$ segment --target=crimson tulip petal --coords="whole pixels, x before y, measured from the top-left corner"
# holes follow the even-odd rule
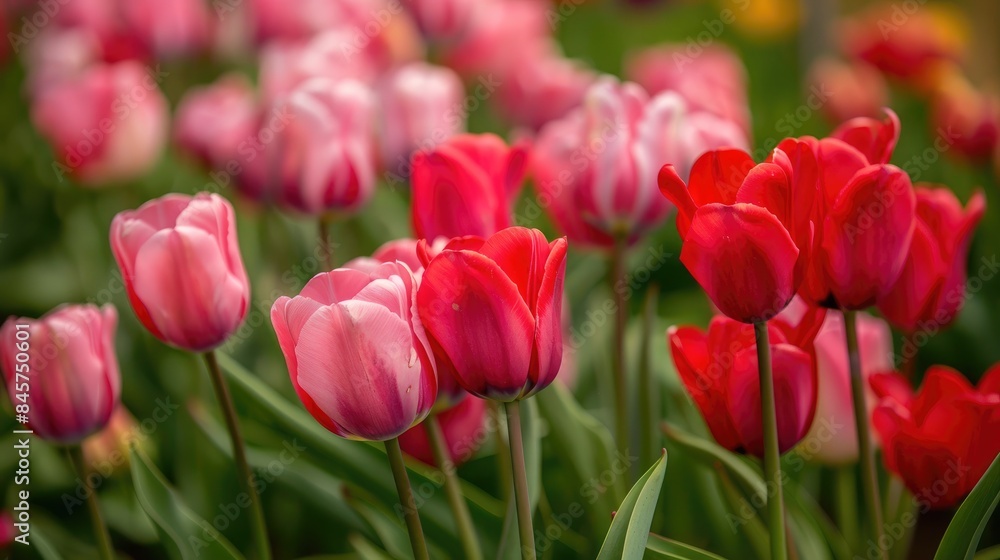
[[[698,207],[694,202],[688,189],[684,182],[677,173],[673,165],[667,164],[662,167],[658,175],[658,185],[662,195],[672,202],[678,211],[676,222],[678,232],[683,240],[686,236],[692,219]]]
[[[792,199],[792,192],[789,178],[781,166],[771,163],[763,163],[753,167],[746,176],[736,195],[736,202],[751,204],[765,208],[777,217],[787,231],[792,232],[792,220],[793,216]]]
[[[723,205],[709,204],[698,209],[682,249],[681,260],[720,310],[728,316],[743,322],[767,320],[782,310],[795,293],[794,270],[799,252],[789,234],[774,215],[762,208],[748,204]]]
[[[461,385],[472,394],[486,398],[509,400],[516,398],[525,385],[530,367],[535,328],[535,318],[515,285],[495,263],[483,255],[469,251],[445,251],[429,263],[424,272],[417,299],[422,321],[427,331],[454,365]]]
[[[881,400],[887,399],[905,407],[909,406],[914,397],[914,392],[908,380],[900,374],[892,372],[882,372],[871,375],[869,379],[869,383],[876,396]]]
[[[877,298],[886,294],[899,277],[913,236],[915,209],[915,197],[908,175],[897,167],[889,165],[875,165],[864,168],[845,186],[827,215],[823,235],[823,248],[826,257],[825,264],[829,277],[831,291],[838,304],[845,309],[862,309],[875,303]]]
[[[868,117],[857,117],[849,120],[837,127],[829,136],[842,140],[852,146],[865,155],[870,164],[885,164],[889,162],[896,144],[899,138],[901,125],[898,116],[890,108],[884,108],[887,117],[882,121]]]
[[[698,207],[713,203],[734,204],[737,200],[737,194],[747,175],[755,166],[752,157],[743,150],[735,149],[721,149],[706,152],[697,159],[692,167],[688,183],[691,198]]]
[[[1000,395],[1000,362],[991,367],[982,377],[977,386],[978,392],[982,394],[996,394]]]
[[[838,196],[848,183],[864,168],[870,164],[862,153],[852,146],[838,139],[826,137],[818,141],[816,147],[816,157],[819,169],[820,207],[823,214],[832,207]]]
[[[539,230],[516,227],[512,227],[501,231],[492,236],[484,243],[479,252],[494,262],[517,287],[524,301],[533,314],[535,313],[535,303],[549,251],[549,245],[544,235]]]
[[[563,350],[562,297],[565,269],[565,264],[568,247],[568,242],[564,237],[553,241],[548,247],[548,257],[544,264],[534,311],[536,317],[535,332],[535,340],[530,377],[531,385],[524,394],[528,396],[549,385],[559,373],[562,363]]]

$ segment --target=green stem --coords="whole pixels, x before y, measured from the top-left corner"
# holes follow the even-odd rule
[[[770,538],[771,560],[787,560],[787,546],[783,506],[783,494],[779,451],[773,376],[770,352],[769,335],[766,322],[754,322],[760,383],[761,410],[764,444],[764,467],[768,491],[773,487],[775,492],[767,497],[767,513]]]
[[[468,506],[462,494],[455,471],[455,466],[450,457],[443,432],[436,414],[432,413],[425,421],[426,429],[436,464],[444,476],[444,486],[448,501],[454,516],[465,556],[469,560],[481,560],[483,556],[479,545],[479,541],[469,511]]]
[[[615,304],[615,337],[613,345],[613,366],[616,446],[623,453],[628,449],[629,435],[627,385],[625,363],[625,352],[624,343],[627,317],[625,305],[624,290],[617,289],[617,283],[624,278],[625,258],[627,247],[627,237],[618,234],[615,238],[615,242],[611,256],[611,268],[609,278],[609,286],[612,292]]]
[[[384,442],[404,516],[413,553],[415,560],[429,560],[429,555],[423,533],[421,523],[406,469],[402,452],[397,437]]]
[[[510,442],[510,451],[513,474],[514,490],[519,530],[521,554],[523,560],[534,560],[536,556],[533,535],[531,506],[529,498],[524,454],[519,401],[504,402]]]
[[[850,375],[862,475],[862,487],[869,516],[870,530],[869,538],[873,541],[881,559],[887,559],[887,555],[880,544],[883,533],[883,518],[874,451],[869,430],[864,382],[861,370],[861,363],[856,326],[856,311],[844,311],[845,332],[850,368]]]
[[[101,511],[97,495],[96,489],[91,489],[87,494],[87,503],[98,548],[102,560],[114,560],[112,541]],[[85,480],[87,475],[81,446],[77,445],[67,448],[67,454],[75,472],[81,480]]]
[[[320,249],[322,256],[325,271],[329,271],[333,269],[333,260],[332,247],[330,243],[330,230],[332,220],[329,215],[324,213],[319,216],[318,221],[318,240]]]
[[[653,438],[654,428],[657,421],[653,401],[658,395],[658,388],[654,382],[652,376],[650,344],[653,337],[653,326],[659,289],[657,284],[652,284],[647,291],[644,309],[639,371],[639,386],[640,449],[641,465],[651,465],[655,460],[655,443]]]
[[[245,445],[231,396],[218,364],[214,351],[209,351],[203,354],[212,383],[229,433],[235,461],[240,480],[241,486],[250,499],[250,511],[257,556],[260,560],[269,560],[271,556],[266,524],[259,497],[251,481],[252,475],[246,455]]]
[[[839,528],[845,539],[853,549],[857,547],[861,540],[857,528],[857,521],[859,517],[857,498],[856,474],[853,466],[844,466],[834,470],[835,482],[835,509]]]

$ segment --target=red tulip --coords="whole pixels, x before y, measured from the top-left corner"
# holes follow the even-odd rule
[[[982,191],[976,192],[963,210],[960,203],[949,188],[929,185],[918,185],[916,189],[916,225],[911,246],[900,276],[889,292],[878,300],[879,311],[896,327],[911,333],[920,328],[933,327],[935,331],[948,325],[956,318],[966,298],[966,268],[969,245],[976,226],[985,213],[986,201]]]
[[[92,66],[80,73],[49,84],[39,89],[32,103],[32,119],[39,130],[52,144],[57,158],[52,168],[60,174],[70,174],[86,184],[100,184],[133,179],[147,172],[158,160],[166,139],[168,126],[168,107],[153,75],[136,62],[125,62],[117,64]]]
[[[652,95],[666,91],[674,91],[684,98],[692,112],[708,112],[736,124],[747,134],[750,128],[750,114],[747,96],[747,72],[738,55],[727,47],[717,44],[704,49],[695,58],[687,54],[688,44],[665,44],[652,47],[630,56],[626,62],[626,76],[642,86]]]
[[[195,196],[172,194],[147,202],[138,209],[118,213],[112,222],[110,236],[112,250],[121,272],[130,302],[140,322],[155,336],[168,344],[194,352],[208,351],[223,343],[241,324],[246,314],[250,295],[249,284],[238,245],[234,209],[224,198],[214,194],[201,193]]]
[[[937,134],[943,136],[955,153],[975,162],[987,162],[1000,142],[1000,98],[987,92],[977,90],[962,76],[951,76],[938,86],[933,103],[932,122]]]
[[[384,76],[378,87],[379,101],[378,134],[381,152],[381,165],[389,176],[402,178],[409,174],[410,156],[415,151],[432,149],[449,138],[464,131],[466,122],[466,111],[463,107],[465,92],[460,78],[450,69],[421,62],[416,62],[400,68]]]
[[[811,303],[846,309],[862,309],[872,305],[889,291],[901,273],[915,227],[915,195],[908,175],[899,168],[887,164],[899,135],[899,122],[894,113],[887,110],[888,118],[882,122],[867,118],[852,119],[835,130],[833,136],[819,140],[809,137],[798,140],[788,138],[779,145],[779,149],[805,143],[813,148],[818,166],[818,194],[814,211],[815,230],[810,261],[800,293]]]
[[[764,450],[760,403],[760,390],[754,330],[752,326],[718,315],[712,319],[706,333],[694,327],[670,327],[667,338],[677,371],[685,387],[699,409],[716,441],[727,449],[763,457]],[[774,382],[779,450],[783,453],[795,446],[806,434],[812,423],[817,401],[817,377],[811,340],[822,321],[822,313],[811,312],[799,326],[795,327],[778,318],[768,322]]]
[[[486,438],[484,423],[487,416],[486,401],[475,397],[467,397],[456,405],[437,414],[436,418],[442,430],[450,459],[452,465],[436,465],[432,448],[427,435],[425,422],[415,426],[399,436],[399,443],[404,452],[427,465],[436,466],[443,469],[456,467],[471,459]]]
[[[665,220],[671,209],[670,203],[656,193],[656,171],[665,163],[674,164],[685,178],[696,157],[711,148],[744,143],[733,136],[743,136],[734,124],[729,127],[736,132],[727,140],[718,135],[727,128],[714,117],[709,121],[697,119],[687,111],[685,103],[676,93],[662,93],[650,99],[641,87],[631,83],[620,84],[613,77],[604,77],[592,85],[582,106],[562,119],[550,123],[541,131],[533,151],[532,170],[540,204],[569,238],[581,244],[612,247],[616,236],[624,236],[633,241]]]
[[[660,191],[678,207],[677,226],[683,242],[681,260],[721,312],[734,319],[744,322],[766,321],[784,309],[798,290],[809,258],[813,231],[812,215],[816,186],[816,168],[812,150],[804,143],[786,143],[785,150],[775,149],[771,161],[755,165],[749,155],[739,150],[720,150],[707,153],[696,161],[691,172],[690,186],[686,187],[671,165],[664,166],[659,175]]]
[[[328,430],[343,438],[382,441],[397,437],[426,416],[435,402],[437,378],[431,349],[420,318],[416,312],[417,281],[405,263],[394,262],[381,265],[370,273],[346,268],[317,274],[295,298],[280,297],[272,307],[271,318],[296,391],[307,410]]]
[[[440,236],[449,238],[467,235],[489,236],[511,225],[511,206],[520,188],[525,168],[526,153],[522,146],[509,147],[498,137],[491,134],[454,136],[429,152],[420,151],[413,155],[411,176],[413,228],[418,238],[434,239]]]
[[[873,414],[873,422],[881,438],[886,468],[901,477],[914,496],[927,508],[946,508],[956,505],[977,483],[1000,451],[1000,365],[994,365],[984,376],[977,387],[973,387],[959,372],[945,366],[934,366],[929,369],[919,392],[914,394],[906,379],[897,373],[871,376],[870,384],[881,400]]]
[[[66,305],[38,319],[10,317],[0,329],[0,367],[3,371],[8,395],[16,412],[27,416],[29,427],[40,437],[62,444],[75,444],[106,425],[119,402],[120,374],[114,346],[117,312],[113,306],[107,305],[99,309],[92,305]]]
[[[541,390],[553,381],[560,367],[562,354],[561,312],[567,241],[563,238],[549,243],[540,231],[513,226],[490,236],[480,248],[444,249],[426,266],[417,299],[420,314],[432,342],[454,369],[458,383],[467,391],[479,397],[508,401],[525,398]]]

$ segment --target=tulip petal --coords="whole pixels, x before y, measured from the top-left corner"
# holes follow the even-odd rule
[[[299,367],[298,381],[301,388],[340,429],[337,433],[350,437],[376,441],[383,441],[398,436],[418,420],[418,410],[430,408],[421,406],[423,366],[414,353],[411,330],[406,322],[380,305],[366,302],[349,301],[317,310],[302,329],[296,350]]]
[[[667,164],[662,167],[658,175],[658,184],[662,195],[672,202],[678,211],[676,220],[678,232],[683,240],[686,236],[692,219],[698,207],[694,202],[684,182],[677,173],[673,165]]]
[[[795,293],[794,270],[799,252],[789,234],[774,215],[762,208],[747,204],[724,205],[712,204],[702,207],[697,211],[682,249],[681,260],[720,310],[728,316],[743,322],[752,322],[768,319],[782,310]]]
[[[300,297],[311,299],[323,305],[328,305],[351,299],[370,282],[370,273],[354,269],[342,268],[327,272],[322,272],[313,277],[300,292]]]
[[[937,304],[945,279],[946,266],[940,254],[939,243],[925,223],[917,219],[908,255],[898,279],[888,293],[879,299],[877,303],[879,310],[892,324],[908,333],[916,332],[919,321],[937,317]]]
[[[707,152],[700,156],[693,164],[688,182],[690,195],[696,205],[701,206],[713,203],[734,204],[737,200],[737,194],[747,175],[755,166],[752,157],[743,150],[735,149],[721,149]]]
[[[515,285],[496,264],[483,255],[467,251],[445,251],[429,263],[424,272],[417,299],[421,319],[427,331],[454,364],[460,384],[470,393],[486,398],[509,400],[518,397],[528,379],[534,337],[535,323],[530,310]]]
[[[534,316],[535,312],[535,303],[549,251],[549,245],[544,235],[539,230],[520,227],[511,227],[492,235],[478,251],[494,262],[513,283],[517,286],[522,298]]]
[[[563,350],[562,299],[566,257],[568,244],[566,238],[560,238],[553,241],[548,248],[549,252],[541,277],[535,308],[535,336],[530,377],[531,386],[526,388],[525,396],[529,396],[548,386],[559,373],[562,363]]]
[[[837,127],[830,135],[847,143],[865,155],[870,164],[885,164],[889,162],[900,134],[900,122],[898,116],[890,108],[883,108],[887,116],[883,122],[869,117],[859,117],[851,119]]]
[[[899,277],[913,236],[915,208],[915,198],[908,175],[898,168],[890,165],[875,165],[864,168],[845,186],[827,215],[823,235],[823,248],[826,257],[825,264],[830,283],[830,288],[838,304],[844,309],[862,309],[875,303],[877,298],[886,294]]]

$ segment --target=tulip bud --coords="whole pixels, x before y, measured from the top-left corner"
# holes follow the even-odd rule
[[[656,173],[665,162],[674,165],[685,178],[695,158],[708,149],[721,145],[744,144],[738,140],[721,139],[712,131],[706,130],[706,120],[692,120],[683,98],[672,92],[662,93],[651,99],[634,83],[621,84],[609,76],[597,81],[588,91],[582,106],[562,119],[550,123],[543,128],[533,150],[532,169],[540,201],[563,232],[573,240],[589,245],[612,247],[616,237],[624,236],[633,241],[662,222],[671,210],[671,205],[656,193]],[[710,126],[718,131],[723,128],[713,119]]]
[[[871,418],[881,439],[886,468],[901,478],[911,492],[925,509],[942,509],[954,506],[974,488],[1000,451],[1000,375],[1000,365],[994,365],[974,388],[958,371],[942,366],[933,366],[927,372],[920,390],[915,394],[904,377],[894,373],[873,375],[870,380],[871,386],[880,400]]]
[[[491,134],[454,136],[429,152],[420,151],[414,154],[412,160],[412,214],[413,228],[418,238],[433,239],[440,236],[448,238],[470,235],[489,236],[511,225],[511,206],[520,188],[526,164],[526,152],[520,145],[509,148],[500,138]]]
[[[464,88],[460,79],[452,70],[420,62],[405,66],[385,76],[379,88],[379,136],[383,168],[389,173],[404,176],[408,175],[410,156],[416,150],[430,150],[440,143],[465,130],[466,111],[463,107]]]
[[[382,441],[397,437],[425,417],[434,405],[437,388],[437,377],[431,349],[420,318],[416,312],[416,280],[406,264],[395,262],[381,265],[371,272],[343,268],[314,276],[297,297],[280,297],[272,307],[271,318],[296,391],[307,410],[325,427],[338,436],[351,439]]]
[[[721,150],[708,152],[696,161],[692,169],[690,183],[687,188],[670,165],[664,166],[659,176],[660,189],[678,208],[677,227],[683,242],[681,260],[721,312],[735,320],[750,323],[768,320],[785,308],[797,291],[807,267],[814,226],[812,222],[813,206],[816,195],[816,167],[811,148],[804,144],[787,143],[786,151],[775,149],[772,161],[754,165],[750,155],[738,150]]]
[[[201,193],[195,196],[172,194],[147,202],[138,209],[119,213],[112,221],[110,239],[113,253],[120,269],[130,302],[139,320],[154,336],[171,345],[194,352],[208,351],[223,343],[239,326],[245,317],[249,303],[249,284],[238,245],[234,209],[224,198],[214,194]]]
[[[52,145],[58,159],[53,168],[60,174],[69,174],[90,185],[129,180],[144,174],[157,162],[166,139],[168,126],[168,106],[156,83],[156,78],[136,62],[124,62],[119,64],[94,66],[79,75],[70,77],[40,89],[33,100],[32,118],[36,126]]]
[[[543,389],[553,381],[561,365],[562,351],[561,311],[567,242],[561,238],[549,243],[540,231],[513,226],[490,236],[480,248],[443,249],[425,268],[417,300],[420,316],[436,349],[447,358],[461,387],[476,396],[503,401],[511,401],[527,397]]]
[[[720,315],[713,318],[706,333],[694,327],[670,327],[666,337],[677,371],[685,387],[699,409],[716,441],[727,449],[763,457],[764,451],[757,355],[753,327]],[[817,376],[813,364],[811,341],[794,335],[812,329],[804,325],[794,328],[777,318],[768,322],[772,362],[779,451],[784,452],[795,446],[806,434],[812,423],[817,400]],[[809,320],[822,316],[807,314]]]
[[[454,468],[468,461],[487,438],[484,429],[484,424],[487,414],[486,401],[473,397],[464,399],[456,405],[439,413],[435,417],[441,426],[451,465],[436,465],[432,448],[427,433],[426,421],[417,425],[399,436],[399,442],[403,451],[423,463],[443,469]]]
[[[0,358],[9,397],[22,422],[21,413],[27,418],[27,425],[40,437],[62,444],[74,444],[106,425],[119,401],[120,377],[114,344],[117,315],[114,306],[106,305],[99,309],[92,305],[66,305],[38,319],[10,317],[0,329]]]
[[[136,435],[140,433],[140,426],[132,415],[123,405],[119,405],[112,414],[109,422],[102,430],[86,438],[81,444],[85,466],[89,472],[95,472],[105,477],[128,472],[129,464],[130,444],[136,440]]]
[[[921,185],[916,188],[916,221],[913,240],[900,276],[889,292],[878,300],[879,310],[893,325],[908,333],[913,333],[924,325],[930,325],[937,329],[950,325],[957,316],[966,298],[966,267],[969,247],[975,228],[985,213],[986,201],[982,191],[976,191],[964,210],[950,188]]]

